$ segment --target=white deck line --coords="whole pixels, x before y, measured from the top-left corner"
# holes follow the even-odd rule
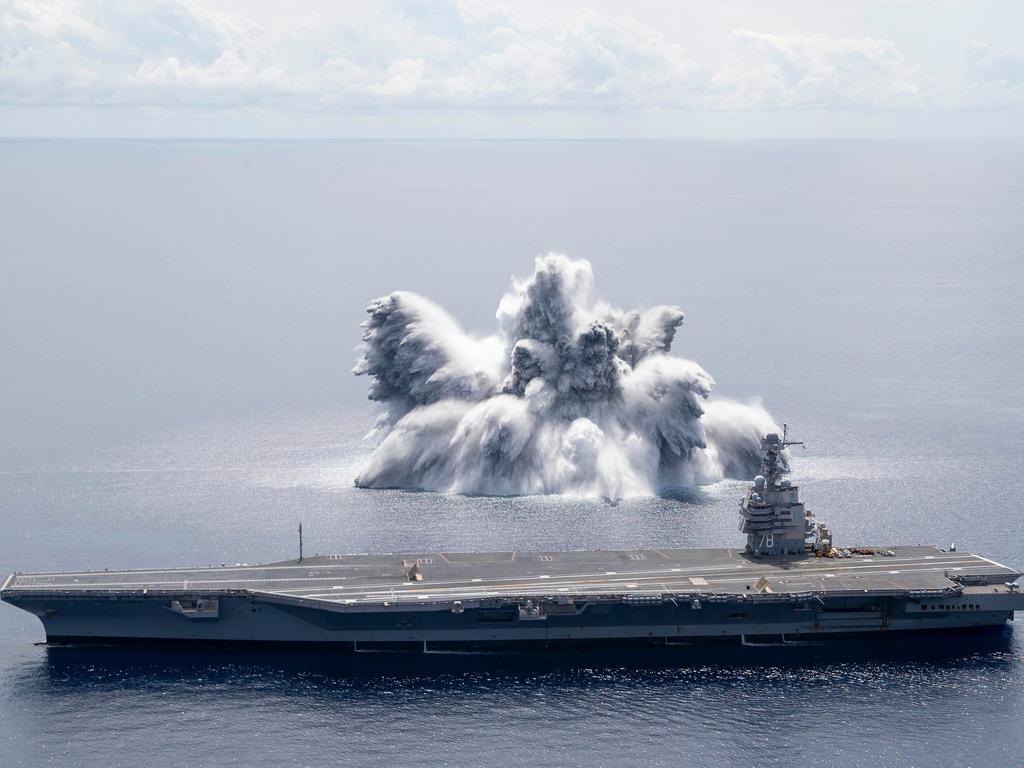
[[[0,592],[7,588],[7,587],[14,577],[15,573],[10,573],[7,577],[2,586],[0,586]]]
[[[102,588],[157,587],[163,586],[172,587],[188,582],[194,589],[204,585],[229,589],[233,586],[253,583],[274,584],[301,582],[329,582],[331,576],[268,579],[258,578],[221,580],[201,579],[185,579],[169,581],[106,581],[36,583],[19,584],[17,589],[36,590],[60,589],[83,590]],[[708,566],[685,570],[686,574],[698,574],[718,580],[727,575],[748,573],[744,578],[759,574],[777,577],[788,572],[768,565],[750,564],[738,566]],[[640,571],[616,572],[617,579],[602,578],[607,573],[560,574],[555,577],[560,583],[573,583],[585,579],[600,579],[604,584],[664,577],[671,569],[657,569]],[[820,568],[838,572],[871,571],[890,567],[892,559],[885,563],[860,564],[855,560],[840,562],[831,559],[818,566],[800,571],[806,578]],[[928,561],[926,570],[938,571],[958,565],[972,565],[977,557],[1001,569],[1012,570],[975,555],[964,555],[956,559]],[[516,576],[487,579],[487,584],[529,583],[537,580],[540,576]],[[404,581],[359,585],[345,585],[357,593],[378,588],[392,588],[395,584],[406,585],[410,583]],[[469,583],[467,579],[422,582],[424,587],[434,589]],[[924,565],[919,558],[904,558],[906,565]],[[36,574],[26,574],[25,578],[32,579]]]
[[[567,583],[561,580],[579,581],[586,579],[599,579],[602,584],[656,578],[668,573],[680,573],[687,577],[718,579],[723,576],[747,573],[744,578],[760,575],[772,576],[791,575],[812,578],[826,568],[831,571],[844,572],[880,570],[891,566],[893,558],[883,563],[866,560],[851,560],[846,562],[830,560],[816,561],[811,567],[799,572],[791,572],[764,564],[755,563],[735,565],[697,567],[685,570],[678,568],[636,571],[593,573],[570,573],[554,575],[555,583]],[[952,566],[975,565],[972,554],[958,557],[932,562],[925,562],[928,558],[900,558],[909,566],[927,566],[926,570],[940,571]],[[481,578],[463,579],[434,580],[428,579],[421,583],[401,581],[400,586],[438,589],[446,586],[481,582]],[[517,582],[528,583],[548,576],[518,576],[494,577],[485,581],[485,585]],[[373,589],[392,587],[391,582],[347,586],[355,592],[366,592]],[[317,591],[319,587],[300,587],[294,591]],[[603,576],[618,576],[614,579],[600,578]],[[239,584],[244,580],[236,580]]]
[[[39,572],[18,574],[23,577],[87,576],[105,573],[112,575],[129,574],[199,573],[205,572],[218,573],[255,570],[268,571],[303,568],[308,569],[356,569],[374,567],[379,567],[380,563],[350,563],[339,562],[318,565],[297,563],[285,565],[268,565],[256,564],[240,566],[214,566],[196,567],[188,566],[169,568],[72,571]],[[439,553],[385,553],[381,554],[350,554],[342,557],[399,558],[396,562],[416,556],[429,557]],[[974,557],[988,559],[972,553],[943,553],[932,558],[953,557]],[[891,563],[903,560],[917,560],[927,556],[915,555],[909,556],[887,558],[887,562]],[[456,563],[467,566],[506,565],[513,561],[503,561],[499,563]],[[606,550],[599,554],[627,554],[625,550]],[[591,554],[591,550],[573,550],[564,554]],[[710,551],[709,550],[668,550],[668,552],[679,552]],[[484,552],[480,553],[448,553],[451,554],[478,554],[485,555],[493,553]],[[725,548],[720,551],[742,552],[733,548]],[[812,564],[819,559],[815,558],[811,561],[801,561]]]
[[[121,581],[74,583],[61,582],[17,585],[20,589],[76,589],[85,590],[104,587],[171,586],[188,582],[196,587],[207,584],[227,588],[237,585],[252,583],[276,584],[298,582],[328,581],[331,577],[294,577],[281,579],[258,578],[222,580],[190,579],[186,580],[130,582]],[[743,578],[761,573],[777,577],[788,572],[755,564],[737,567],[727,566],[696,568],[686,573],[703,572],[713,580],[727,575],[749,573]],[[568,579],[574,582],[585,579],[599,578],[601,582],[612,583],[638,579],[644,580],[663,575],[667,571],[660,569],[617,573],[618,579],[600,579],[604,574],[562,574],[555,577],[558,581]],[[889,563],[860,564],[856,561],[840,563],[831,562],[821,564],[821,568],[827,567],[831,570],[845,572],[878,570],[888,567]],[[970,565],[976,556],[966,555],[959,558],[923,563],[916,557],[917,561],[906,565],[929,565],[925,570],[939,570],[956,565]],[[356,592],[364,592],[379,588],[391,588],[396,584],[411,586],[407,581],[358,585],[350,583],[349,588]],[[488,579],[487,584],[507,583],[528,583],[536,580],[538,576],[518,576]],[[434,589],[450,585],[465,584],[472,580],[461,579],[425,582],[422,586]],[[998,569],[1012,570],[984,558],[980,558]],[[802,572],[806,578],[819,569],[813,567]],[[322,589],[322,587],[311,587],[307,589]],[[719,571],[715,575],[708,571]]]
[[[19,574],[23,576],[38,576],[42,577],[65,576],[88,576],[100,573],[106,573],[114,575],[125,574],[203,573],[221,573],[237,571],[311,569],[356,569],[372,567],[378,567],[379,563],[371,563],[349,564],[340,563],[316,565],[296,563],[291,565],[271,565],[255,564],[240,566],[212,566],[198,567],[186,566],[171,568],[141,569],[114,569],[83,571],[70,571],[38,572]],[[387,557],[384,555],[373,555],[370,557]]]
[[[1017,568],[1012,568],[980,555],[974,555],[977,557],[997,567],[1012,571],[1013,572],[1017,572]]]
[[[610,587],[629,587],[629,579],[618,579],[594,583],[556,582],[547,581],[527,584],[507,585],[490,584],[477,588],[437,587],[430,589],[425,587],[422,591],[449,597],[478,596],[498,590],[509,592],[517,588],[522,589],[534,588],[541,592],[546,592],[564,586],[585,591],[606,590]],[[349,598],[354,595],[363,600],[374,600],[392,595],[390,591],[365,591],[359,590],[348,593]],[[693,585],[683,581],[657,582],[658,576],[640,578],[634,581],[648,581],[654,584],[662,583],[678,586],[681,592],[693,592]],[[732,576],[728,578],[717,578],[707,586],[714,588],[715,584],[750,581],[749,576]],[[942,569],[924,566],[906,569],[901,573],[936,572]],[[394,602],[413,596],[419,598],[419,591],[414,590],[395,595]],[[301,594],[305,598],[318,599],[322,597],[337,597],[331,593]],[[807,584],[813,586],[820,583],[804,577],[794,580],[799,584]],[[291,595],[287,592],[274,592],[279,595]],[[890,583],[898,586],[897,582],[889,580]],[[804,591],[802,588],[792,591]]]
[[[924,556],[889,558],[882,562],[853,559],[847,561],[831,559],[815,558],[794,563],[808,569],[848,570],[858,568],[889,568],[897,563],[919,564],[922,559],[931,560],[934,566],[969,563],[973,560],[981,560],[1007,570],[1011,569],[972,553],[958,553],[939,558]],[[690,574],[718,571],[723,572],[738,572],[742,570],[768,570],[773,573],[780,570],[767,563],[741,561],[739,565],[709,565],[677,570],[664,568],[627,571],[558,574],[562,577],[587,578],[611,575],[627,577],[672,572],[684,572]],[[19,580],[50,579],[59,576],[141,575],[145,574],[221,572],[231,570],[254,572],[285,569],[296,570],[307,566],[275,566],[269,569],[258,565],[228,569],[193,569],[67,572],[18,574]],[[261,581],[270,583],[284,581],[322,581],[336,577],[328,576],[297,576],[286,578],[214,579],[187,579],[201,583],[242,583]],[[181,580],[162,582],[151,581],[141,582],[89,582],[90,585],[106,585],[171,584]],[[55,582],[38,586],[65,585],[75,587],[88,586],[80,583]],[[530,580],[536,576],[505,577],[499,580]],[[435,584],[462,583],[466,579],[431,582]]]

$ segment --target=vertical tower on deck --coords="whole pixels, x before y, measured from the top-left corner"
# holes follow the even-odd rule
[[[786,447],[804,443],[787,439],[788,427],[781,438],[775,433],[766,434],[760,443],[763,454],[761,474],[757,475],[740,505],[740,532],[747,534],[746,553],[758,556],[798,555],[822,545],[819,526],[799,498],[799,488],[783,477],[789,471],[781,454]]]

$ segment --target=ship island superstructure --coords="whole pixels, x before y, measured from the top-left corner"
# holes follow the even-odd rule
[[[764,436],[762,470],[747,489],[740,506],[740,529],[747,537],[744,549],[655,549],[583,551],[318,555],[262,565],[10,574],[0,589],[0,598],[40,617],[49,643],[254,643],[328,645],[344,650],[452,650],[512,646],[544,647],[575,643],[708,644],[818,638],[1001,626],[1024,608],[1024,595],[1015,584],[1021,572],[981,556],[932,546],[835,547],[830,530],[804,507],[798,487],[786,478],[785,448],[793,444],[785,433]]]

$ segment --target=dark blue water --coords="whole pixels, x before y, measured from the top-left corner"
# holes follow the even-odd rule
[[[759,396],[810,445],[793,462],[807,502],[844,543],[951,543],[1024,568],[1019,478],[1024,477],[1024,351],[1019,330],[1024,313],[1024,145],[1017,143],[479,143],[473,144],[0,142],[0,370],[0,571],[259,562],[293,555],[297,522],[303,520],[308,550],[323,552],[735,545],[737,483],[724,483],[663,500],[485,499],[353,489],[350,479],[370,447],[359,439],[373,421],[361,382],[348,375],[366,300],[398,287],[421,291],[452,309],[466,327],[486,330],[509,275],[529,273],[534,253],[555,248],[593,260],[599,289],[616,305],[679,302],[689,314],[675,350],[702,363],[730,397]],[[1024,760],[1024,635],[1011,629],[979,638],[688,656],[678,653],[394,657],[46,649],[37,619],[0,605],[0,766],[357,765],[1014,765]]]

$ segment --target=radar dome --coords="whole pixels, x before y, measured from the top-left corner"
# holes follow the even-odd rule
[[[757,475],[754,479],[754,484],[757,489],[764,489],[766,482],[766,478],[762,475]]]

